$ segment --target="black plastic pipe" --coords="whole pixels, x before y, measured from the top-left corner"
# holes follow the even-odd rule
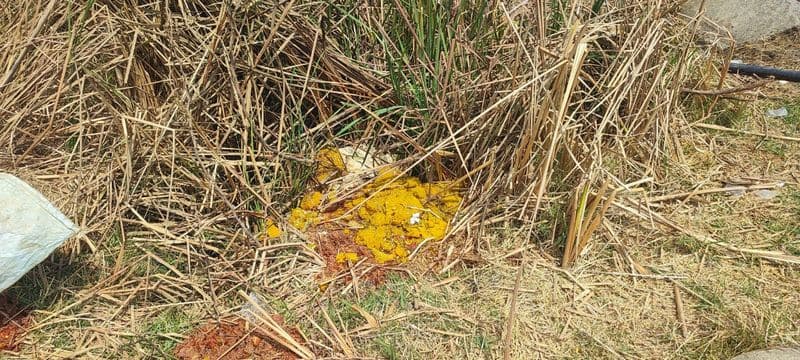
[[[800,71],[782,69],[757,65],[740,63],[730,63],[728,72],[742,75],[757,76],[763,78],[773,78],[778,80],[782,80],[794,82],[800,82]]]

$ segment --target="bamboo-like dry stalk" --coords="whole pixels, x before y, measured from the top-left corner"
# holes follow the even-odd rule
[[[577,189],[572,201],[569,214],[571,214],[562,259],[562,267],[570,267],[587,246],[592,235],[602,222],[608,209],[615,199],[617,192],[613,191],[608,195],[609,182],[605,181],[598,190],[590,195],[590,187],[589,182],[582,183]]]

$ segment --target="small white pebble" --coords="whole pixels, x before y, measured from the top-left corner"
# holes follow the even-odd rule
[[[410,224],[415,225],[415,224],[419,224],[421,220],[421,213],[413,213],[410,219]]]

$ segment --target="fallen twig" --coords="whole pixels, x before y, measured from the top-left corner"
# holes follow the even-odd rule
[[[673,282],[673,290],[674,298],[676,309],[676,314],[681,327],[681,332],[683,337],[686,338],[688,337],[688,332],[685,318],[684,314],[683,303],[679,289],[678,285]]]
[[[686,198],[691,196],[712,194],[716,193],[740,191],[744,191],[779,188],[784,186],[784,182],[776,182],[778,183],[764,184],[735,186],[714,188],[702,190],[698,190],[687,192],[666,195],[649,198],[647,199],[648,203],[662,202],[667,201]]]
[[[512,291],[508,319],[507,319],[504,343],[504,360],[511,360],[511,345],[513,337],[512,333],[513,331],[516,313],[516,304],[522,277],[524,270],[524,264],[519,267],[515,281],[514,290]]]
[[[660,280],[667,280],[684,279],[688,277],[684,275],[664,275],[646,274],[642,274],[619,272],[599,272],[599,274],[613,275],[618,276],[626,276],[640,278]]]
[[[800,138],[780,135],[775,135],[744,130],[734,129],[718,125],[703,123],[697,123],[692,126],[708,129],[728,132],[732,132],[742,134],[754,136],[771,138],[776,139],[790,141],[800,142]]]
[[[681,92],[699,95],[712,96],[725,95],[743,91],[751,90],[765,85],[771,83],[774,79],[767,79],[763,80],[750,83],[737,87],[722,89],[706,90],[702,90],[686,88],[681,88]]]

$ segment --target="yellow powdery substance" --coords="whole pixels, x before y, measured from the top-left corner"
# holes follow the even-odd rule
[[[295,228],[299,230],[304,230],[309,226],[313,225],[319,222],[319,214],[317,210],[322,201],[323,196],[321,192],[315,191],[306,194],[302,199],[298,208],[292,210],[289,217],[289,223]]]
[[[296,208],[291,211],[288,222],[295,228],[302,231],[308,229],[306,228],[319,222],[319,212],[305,210],[301,208]]]
[[[314,176],[315,180],[320,183],[324,183],[335,178],[345,174],[347,170],[343,159],[338,149],[326,148],[319,151],[316,157],[317,165],[318,166]]]
[[[336,262],[339,263],[344,263],[348,262],[350,263],[354,263],[358,261],[358,254],[354,252],[339,252],[336,256]]]
[[[410,251],[424,241],[439,241],[445,236],[448,226],[462,199],[451,187],[451,183],[421,183],[417,177],[401,177],[392,181],[399,173],[395,170],[391,170],[382,173],[357,196],[344,204],[345,212],[355,208],[355,218],[363,227],[356,232],[355,242],[368,248],[378,263],[403,262],[407,260]]]
[[[316,210],[318,208],[322,201],[323,196],[321,192],[315,191],[305,195],[301,201],[300,208],[310,211]]]
[[[266,233],[267,238],[272,239],[279,238],[282,233],[279,227],[275,224],[273,220],[268,218],[265,223]]]
[[[379,172],[378,176],[335,210],[328,213],[319,213],[318,208],[324,196],[321,192],[312,192],[303,197],[298,208],[292,210],[289,221],[294,227],[301,230],[324,219],[337,219],[339,223],[349,223],[355,231],[354,243],[368,248],[377,263],[405,262],[415,247],[425,241],[438,241],[444,238],[449,223],[462,201],[461,197],[450,182],[422,183],[418,178],[409,176],[399,176],[400,172],[396,168]],[[338,165],[344,162],[336,149],[335,155],[328,151],[319,157],[327,163],[321,163],[315,177],[318,181],[322,179],[329,180],[334,171],[343,170]],[[339,252],[335,261],[342,263],[357,260],[357,253]]]

